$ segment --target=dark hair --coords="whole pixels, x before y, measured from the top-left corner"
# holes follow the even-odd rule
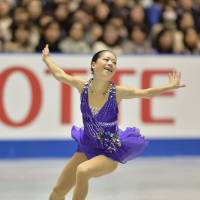
[[[129,35],[129,39],[131,39],[131,35],[133,31],[138,29],[145,34],[145,38],[147,38],[149,33],[149,31],[146,25],[140,24],[136,24],[138,25],[133,25],[130,30]]]
[[[153,41],[153,46],[158,52],[159,53],[164,53],[168,54],[173,53],[173,44],[172,44],[170,45],[172,46],[167,49],[163,49],[161,43],[160,44],[161,39],[165,34],[169,32],[172,33],[172,30],[168,28],[164,28],[159,32],[158,33],[155,37]]]
[[[189,28],[187,28],[187,29],[183,31],[183,43],[187,50],[190,50],[188,51],[193,52],[196,48],[198,45],[196,42],[194,45],[192,45],[188,44],[187,41],[186,36],[187,38],[187,33],[188,35],[191,30],[195,31],[197,35],[198,35],[197,31],[192,27]]]
[[[31,32],[30,27],[30,25],[26,24],[19,24],[17,25],[16,23],[16,25],[12,27],[12,40],[10,41],[16,42],[16,35],[15,34],[17,30],[24,30],[30,33]],[[29,38],[28,41],[26,41],[24,45],[28,45],[29,41]]]
[[[91,62],[91,71],[92,75],[94,72],[92,67],[92,63],[97,61],[102,55],[102,54],[106,52],[110,52],[116,57],[115,53],[110,50],[103,50],[96,52],[93,56]]]

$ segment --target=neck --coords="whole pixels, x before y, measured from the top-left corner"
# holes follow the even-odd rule
[[[91,91],[92,93],[101,94],[106,94],[108,90],[110,83],[109,81],[103,81],[99,79],[95,78],[93,78],[91,84],[90,89],[91,87]]]

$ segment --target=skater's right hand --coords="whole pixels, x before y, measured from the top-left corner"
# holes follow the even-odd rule
[[[44,59],[49,56],[49,48],[47,43],[45,47],[42,51],[42,58]]]

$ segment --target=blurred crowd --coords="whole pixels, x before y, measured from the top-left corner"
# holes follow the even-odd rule
[[[51,52],[78,53],[92,53],[104,49],[108,49],[112,50],[117,54],[152,54],[156,53],[161,54],[200,54],[200,0],[0,0],[0,52],[41,52],[42,48],[48,43]]]

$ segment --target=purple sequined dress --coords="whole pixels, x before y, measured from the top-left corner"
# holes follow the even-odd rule
[[[88,93],[90,81],[85,84],[81,96],[81,109],[84,127],[78,128],[80,127],[73,126],[71,132],[72,136],[78,144],[77,152],[84,152],[88,159],[90,159],[98,155],[103,155],[121,163],[125,163],[130,160],[142,153],[148,144],[148,141],[144,137],[140,135],[139,129],[135,127],[129,127],[124,130],[119,129],[117,124],[118,110],[118,106],[116,100],[116,90],[114,85],[112,82],[109,91],[108,100],[97,113],[93,113],[89,105],[88,98]]]

